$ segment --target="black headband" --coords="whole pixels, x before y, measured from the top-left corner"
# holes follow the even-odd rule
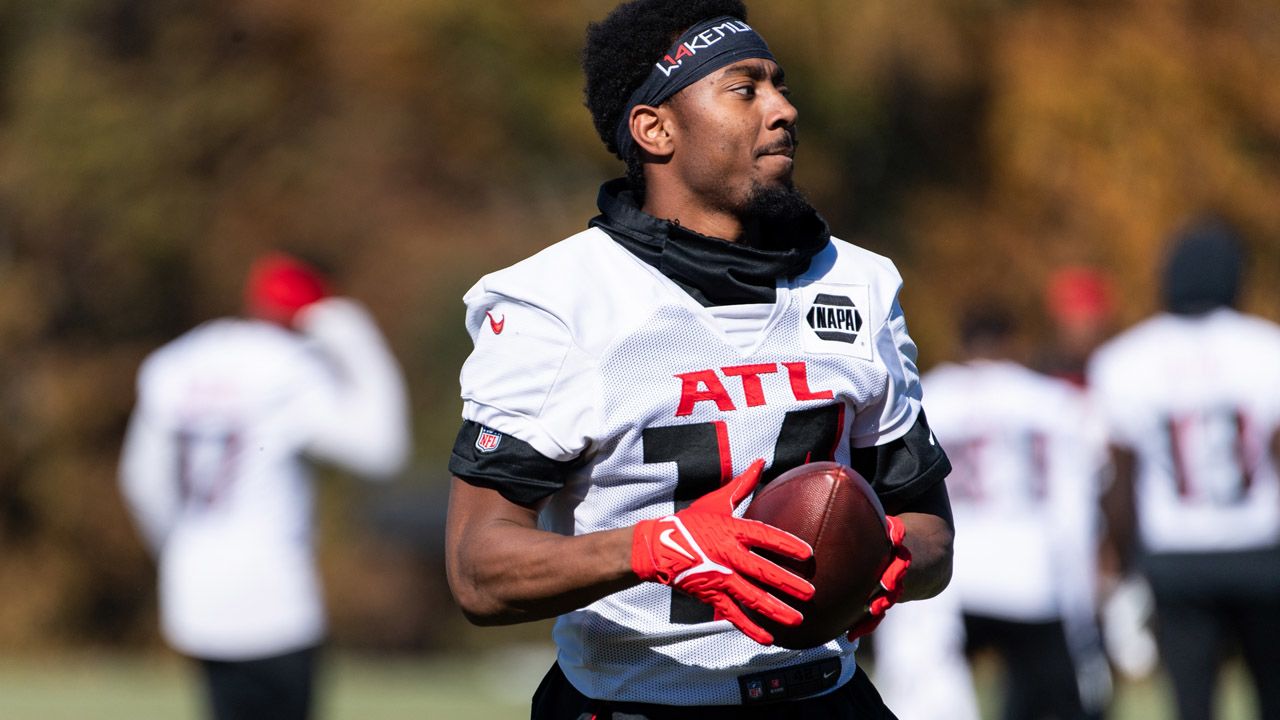
[[[774,60],[763,38],[742,20],[726,16],[700,22],[684,33],[661,60],[657,62],[642,85],[633,92],[627,103],[615,134],[619,156],[625,158],[633,141],[629,126],[630,112],[638,105],[657,106],[696,81],[725,66],[746,59],[761,59]]]

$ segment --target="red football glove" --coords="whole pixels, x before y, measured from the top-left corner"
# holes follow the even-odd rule
[[[756,488],[764,462],[759,459],[738,477],[674,515],[640,522],[635,526],[632,553],[632,568],[640,579],[672,586],[714,607],[719,618],[727,619],[749,637],[763,645],[772,644],[773,636],[747,617],[742,607],[751,609],[770,619],[787,626],[799,625],[803,618],[801,613],[744,579],[743,574],[805,601],[813,597],[814,587],[810,582],[751,552],[751,547],[766,549],[801,561],[812,556],[812,548],[799,538],[764,523],[733,517],[733,510]]]
[[[905,536],[905,526],[896,516],[886,516],[889,537],[893,546],[891,552],[893,558],[880,579],[881,591],[871,598],[868,605],[868,614],[850,629],[847,635],[848,640],[852,641],[873,631],[880,623],[889,607],[896,603],[901,596],[903,589],[903,579],[911,563],[911,554],[902,542]]]

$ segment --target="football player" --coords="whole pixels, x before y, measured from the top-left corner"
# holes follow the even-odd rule
[[[1280,718],[1280,568],[1280,482],[1277,478],[1280,432],[1280,326],[1236,310],[1244,254],[1236,230],[1221,220],[1208,218],[1188,226],[1175,241],[1162,277],[1164,310],[1103,345],[1089,367],[1089,381],[1106,415],[1115,475],[1105,503],[1109,529],[1124,560],[1133,563],[1146,578],[1154,595],[1159,653],[1173,684],[1181,720],[1212,718],[1220,663],[1229,641],[1240,649],[1254,679],[1262,718]]]
[[[1005,305],[989,302],[974,305],[961,324],[963,361],[944,363],[923,376],[928,408],[936,434],[955,466],[947,481],[958,535],[953,582],[946,592],[962,615],[964,644],[969,653],[988,646],[998,651],[1004,669],[1003,718],[1077,720],[1100,717],[1110,696],[1110,679],[1095,620],[1097,491],[1105,456],[1103,442],[1090,415],[1084,394],[1071,383],[1032,371],[1020,363],[1015,320]],[[906,645],[938,643],[938,635],[886,645],[882,652],[892,657]]]
[[[921,413],[915,350],[897,300],[902,280],[891,261],[835,238],[792,183],[797,117],[782,70],[736,0],[634,0],[589,27],[584,62],[588,107],[605,146],[627,164],[627,177],[604,183],[590,228],[479,281],[464,297],[474,350],[462,369],[463,422],[450,463],[453,480],[446,537],[450,588],[469,619],[487,625],[554,617],[558,659],[532,700],[534,718],[892,717],[854,660],[858,637],[871,629],[893,602],[931,596],[944,588],[950,573],[951,522],[944,478],[950,466]],[[871,481],[889,515],[895,557],[865,621],[814,649],[783,650],[747,611],[790,625],[803,619],[786,601],[812,596],[810,583],[754,553],[755,548],[804,559],[812,549],[790,534],[740,517],[754,489],[792,467],[820,459],[849,463]]]
[[[139,373],[137,402],[128,430],[120,467],[122,490],[143,535],[158,560],[161,624],[166,640],[181,653],[198,660],[207,682],[213,717],[224,720],[309,718],[317,649],[325,635],[325,621],[311,538],[313,494],[308,458],[328,461],[373,478],[388,478],[401,467],[409,448],[407,403],[402,375],[369,314],[353,300],[327,296],[326,282],[312,267],[278,253],[256,261],[246,289],[247,318],[220,318],[197,327],[148,356]]]

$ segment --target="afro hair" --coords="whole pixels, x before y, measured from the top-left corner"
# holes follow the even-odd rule
[[[616,8],[600,22],[589,24],[582,59],[585,81],[585,103],[592,116],[594,126],[608,150],[627,163],[627,176],[633,191],[643,197],[643,174],[634,149],[627,158],[620,155],[614,136],[630,96],[645,81],[654,64],[682,33],[699,22],[716,17],[727,16],[747,21],[747,9],[741,0],[631,0]]]

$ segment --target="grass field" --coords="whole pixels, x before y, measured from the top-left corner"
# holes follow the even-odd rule
[[[407,660],[393,660],[329,656],[322,681],[320,720],[419,720],[441,718],[452,720],[498,720],[528,718],[528,699],[552,658],[552,649],[541,645],[514,647],[500,653]],[[174,657],[145,658],[122,656],[102,656],[33,660],[0,656],[0,717],[4,720],[197,720],[202,717],[197,678],[186,664]],[[1162,680],[1120,686],[1110,720],[1166,720],[1173,717]],[[1255,717],[1241,671],[1234,668],[1228,672],[1218,720],[1246,720]],[[985,719],[996,718],[992,689],[999,680],[994,667],[979,667],[978,674]]]

